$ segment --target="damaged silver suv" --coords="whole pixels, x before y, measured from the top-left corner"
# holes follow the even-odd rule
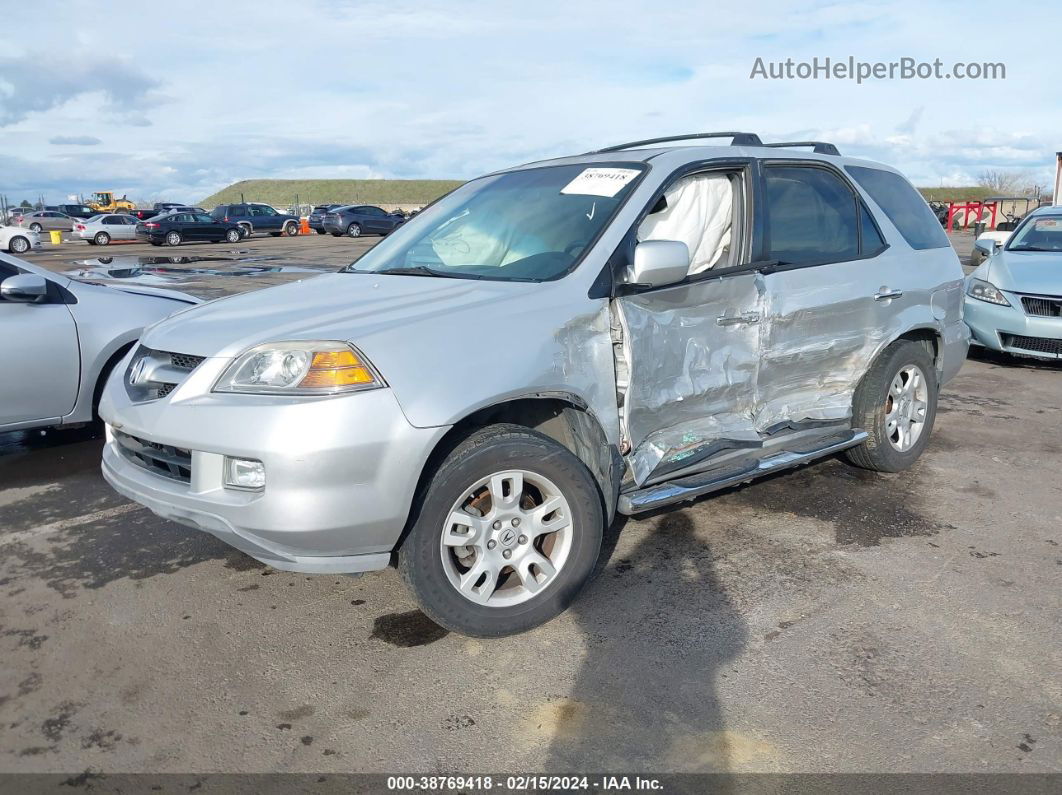
[[[933,427],[939,386],[959,371],[969,335],[962,321],[963,270],[935,216],[903,176],[880,164],[842,157],[830,143],[763,143],[752,133],[713,133],[636,142],[574,157],[530,164],[475,179],[433,204],[344,270],[191,308],[150,327],[108,384],[99,410],[108,425],[102,472],[115,489],[166,518],[207,531],[272,567],[301,572],[366,572],[395,562],[427,615],[445,627],[479,637],[522,632],[555,616],[570,604],[595,568],[604,529],[614,516],[658,509],[842,450],[858,466],[892,473],[910,466],[925,449]]]

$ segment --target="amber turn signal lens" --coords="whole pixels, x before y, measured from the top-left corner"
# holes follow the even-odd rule
[[[340,350],[338,351],[321,351],[315,352],[313,358],[310,369],[326,369],[348,367],[356,367],[362,364],[352,350]]]
[[[311,369],[300,383],[299,388],[320,388],[349,386],[373,383],[375,380],[371,372],[363,366],[354,367],[327,369]]]
[[[300,388],[322,388],[355,386],[375,383],[375,379],[371,371],[365,367],[352,350],[339,350],[335,351],[315,351],[309,370],[299,385]]]

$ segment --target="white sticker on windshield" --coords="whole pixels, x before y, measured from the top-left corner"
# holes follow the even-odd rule
[[[638,169],[593,167],[586,169],[565,186],[560,192],[569,195],[585,195],[607,197],[613,197],[629,182],[640,173]]]

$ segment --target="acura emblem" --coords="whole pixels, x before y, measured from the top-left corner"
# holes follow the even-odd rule
[[[130,370],[129,375],[129,383],[135,386],[140,385],[144,374],[144,370],[146,366],[145,361],[146,363],[145,357],[137,360]]]

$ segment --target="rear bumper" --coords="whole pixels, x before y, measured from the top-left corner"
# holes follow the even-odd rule
[[[1021,307],[1020,296],[1007,292],[1003,292],[1011,306],[1000,306],[968,297],[965,300],[965,320],[976,343],[995,351],[1050,360],[1062,359],[1062,319],[1027,315]]]

